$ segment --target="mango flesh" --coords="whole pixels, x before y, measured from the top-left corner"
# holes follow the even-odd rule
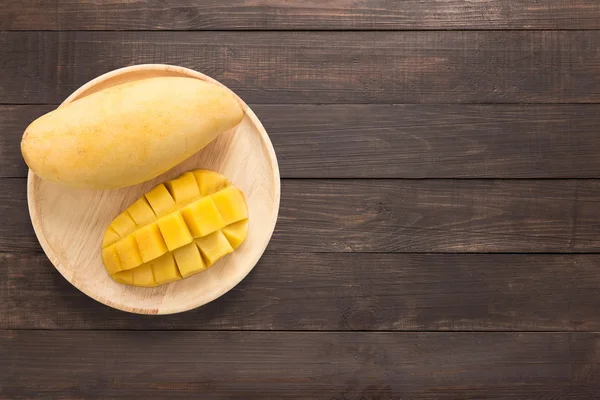
[[[197,170],[192,172],[187,172],[175,179],[156,186],[114,219],[105,232],[102,247],[102,259],[109,275],[117,282],[140,287],[151,287],[183,279],[205,270],[239,247],[245,239],[248,228],[248,211],[244,194],[222,175],[208,170]]]
[[[21,144],[22,154],[29,168],[44,179],[70,186],[101,189],[122,187],[137,184],[157,176],[183,161],[204,147],[221,133],[239,124],[243,117],[243,111],[235,96],[224,88],[194,78],[178,77],[158,77],[139,80],[114,86],[91,94],[48,113],[31,123],[25,131]]]

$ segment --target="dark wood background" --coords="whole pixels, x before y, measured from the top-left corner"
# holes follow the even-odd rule
[[[0,0],[0,399],[41,398],[139,398],[396,400],[401,399],[600,399],[600,207],[600,2],[596,0],[311,0],[297,3],[284,0],[76,1]],[[280,218],[270,247],[252,273],[230,293],[203,307],[180,315],[150,317],[127,314],[103,306],[74,289],[55,270],[40,249],[31,227],[26,206],[26,169],[19,152],[20,136],[29,122],[53,108],[82,83],[114,68],[146,62],[176,64],[202,71],[232,88],[251,105],[273,138],[283,176]]]

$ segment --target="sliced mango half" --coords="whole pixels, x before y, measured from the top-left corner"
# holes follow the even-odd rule
[[[143,287],[152,287],[183,279],[205,270],[236,249],[244,242],[248,229],[248,211],[244,194],[221,174],[207,170],[196,170],[182,174],[177,178],[159,185],[152,189],[114,219],[105,232],[102,247],[102,259],[109,275],[119,283]]]

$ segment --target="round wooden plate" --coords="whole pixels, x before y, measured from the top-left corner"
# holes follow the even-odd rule
[[[34,230],[45,253],[58,270],[70,283],[89,296],[109,306],[129,312],[145,314],[166,314],[186,311],[212,301],[230,290],[248,274],[262,255],[273,233],[278,213],[280,198],[280,180],[278,166],[273,146],[263,126],[251,109],[239,98],[245,112],[244,120],[236,128],[224,133],[195,155],[155,179],[138,185],[112,190],[95,190],[71,188],[45,181],[30,170],[28,176],[28,205]],[[117,215],[155,185],[177,176],[184,172],[198,168],[211,169],[223,174],[245,193],[249,211],[249,230],[245,242],[233,253],[225,257],[208,270],[183,280],[154,288],[141,288],[118,284],[108,276],[101,259],[101,243],[105,229]],[[65,100],[61,106],[79,99],[99,90],[124,82],[160,76],[189,76],[223,86],[218,82],[198,72],[185,68],[159,64],[150,64],[122,68],[103,75],[85,84]]]

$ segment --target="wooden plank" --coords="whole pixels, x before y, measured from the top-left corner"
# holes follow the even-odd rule
[[[409,29],[414,30],[437,29],[600,29],[600,8],[595,0],[549,0],[539,3],[523,0],[500,1],[492,0],[447,0],[443,1],[427,0],[374,0],[367,2],[359,2],[348,0],[291,2],[282,0],[232,0],[224,2],[220,0],[188,0],[153,2],[135,2],[124,0],[115,0],[108,2],[83,2],[75,0],[27,0],[7,2],[0,17],[0,30],[230,30],[347,29],[353,30],[374,29]]]
[[[288,252],[549,252],[576,252],[587,253],[600,251],[600,227],[598,223],[600,180],[326,180],[283,180],[280,215],[269,249]],[[32,231],[26,209],[26,181],[20,179],[0,179],[0,209],[3,221],[0,225],[0,251],[39,251],[39,245]]]
[[[320,398],[343,399],[423,399],[432,400],[465,398],[506,399],[592,399],[600,390],[599,354],[600,335],[595,333],[349,333],[241,332],[171,332],[3,331],[0,335],[0,354],[2,361],[0,379],[0,398],[38,397],[67,398],[183,398],[198,397],[217,399],[311,399]]]
[[[600,330],[600,300],[598,296],[600,255],[441,254],[291,253],[267,252],[252,273],[228,294],[201,308],[182,314],[153,318],[121,312],[102,305],[87,297],[69,284],[42,254],[0,253],[0,303],[3,307],[0,317],[0,329],[62,329],[95,330],[100,329],[157,330],[361,330],[416,331],[420,330],[487,331],[595,331]]]
[[[589,178],[600,178],[600,145],[597,129],[600,124],[600,105],[558,105],[252,105],[270,134],[277,152],[282,178]],[[19,150],[21,135],[31,121],[55,107],[46,105],[0,106],[0,177],[26,177],[27,171]]]
[[[31,122],[40,116],[52,110],[55,106],[0,106],[0,177],[4,178],[23,177],[27,177],[27,167],[21,155],[20,146],[21,138],[24,131]]]
[[[0,76],[0,103],[58,103],[83,83],[110,70],[132,64],[161,62],[191,67],[222,81],[250,103],[501,103],[575,103],[600,102],[600,50],[600,31],[473,31],[453,32],[441,31],[419,32],[146,32],[0,32],[0,46],[3,50],[3,72]]]

